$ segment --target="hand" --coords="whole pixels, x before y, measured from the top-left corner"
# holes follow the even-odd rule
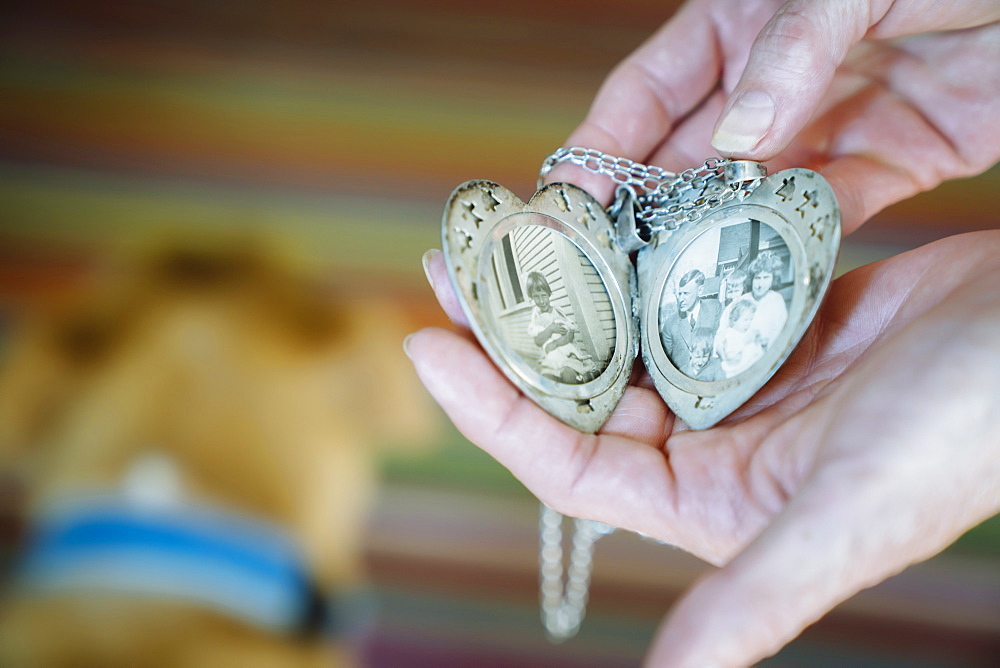
[[[675,170],[700,165],[705,158],[719,154],[769,162],[770,173],[789,167],[808,167],[820,171],[833,186],[842,207],[844,231],[848,234],[881,209],[948,179],[980,173],[1000,159],[1000,3],[958,0],[944,4],[933,0],[846,0],[840,3],[811,0],[707,0],[689,3],[649,41],[618,66],[602,87],[587,117],[565,144],[583,146]],[[566,164],[553,170],[549,179],[574,181],[603,201],[610,200],[610,181]]]
[[[468,438],[495,456],[546,503],[567,514],[595,519],[669,541],[722,567],[689,591],[665,623],[648,658],[656,665],[741,665],[771,654],[839,601],[940,550],[968,528],[1000,509],[1000,428],[992,417],[1000,407],[1000,339],[994,329],[1000,315],[1000,232],[957,237],[854,272],[836,281],[814,327],[776,377],[724,424],[705,432],[688,432],[671,414],[645,375],[636,379],[599,435],[582,435],[544,413],[505,380],[466,334],[427,329],[409,338],[407,347],[425,384]],[[586,120],[567,142],[673,169],[695,166],[711,154],[770,161],[770,172],[793,166],[818,168],[835,188],[848,233],[880,209],[949,178],[975,174],[1000,158],[1000,6],[973,2],[759,2],[708,0],[689,5],[609,77]],[[611,198],[609,181],[567,165],[553,170],[550,179],[574,181],[602,200]],[[439,257],[428,268],[439,298],[457,324],[464,322]]]
[[[719,426],[704,432],[687,431],[673,416],[645,376],[627,390],[619,406],[598,435],[581,434],[548,415],[520,393],[498,372],[465,330],[426,329],[409,337],[406,347],[422,380],[464,435],[494,456],[544,502],[564,513],[638,531],[676,545],[722,567],[690,589],[664,624],[648,659],[656,666],[744,665],[771,654],[840,601],[941,550],[963,532],[1000,509],[1000,355],[1000,291],[1000,231],[954,237],[850,273],[835,281],[813,327],[782,369],[751,401]],[[427,270],[442,304],[458,325],[464,324],[441,257],[434,256]]]

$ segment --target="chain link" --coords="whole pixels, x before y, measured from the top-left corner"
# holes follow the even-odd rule
[[[637,221],[645,225],[650,233],[674,229],[684,224],[697,221],[713,209],[737,197],[745,197],[755,188],[763,177],[728,183],[724,176],[726,166],[731,161],[720,158],[710,158],[700,166],[687,169],[679,173],[673,173],[659,167],[640,163],[583,147],[561,147],[546,158],[539,171],[539,188],[548,173],[558,164],[569,161],[593,173],[608,176],[619,187],[631,188],[640,207],[635,216]]]
[[[549,638],[557,643],[571,638],[578,632],[586,611],[595,542],[602,536],[614,531],[613,527],[591,520],[574,519],[574,530],[568,568],[564,572],[563,536],[562,527],[563,515],[542,504],[540,522],[541,551],[540,556],[540,586],[542,619]]]
[[[625,158],[617,157],[592,149],[581,147],[561,147],[545,159],[539,173],[539,188],[545,175],[560,162],[572,162],[594,173],[610,176],[616,184],[631,186],[639,190],[649,192],[657,190],[661,184],[674,180],[678,175],[656,166],[645,165]]]

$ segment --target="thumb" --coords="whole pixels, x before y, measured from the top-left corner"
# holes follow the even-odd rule
[[[942,343],[931,334],[939,316],[935,315],[882,350],[881,356],[892,363],[868,366],[863,373],[801,414],[800,422],[788,424],[805,450],[819,448],[815,467],[804,485],[761,533],[727,564],[700,581],[681,600],[664,623],[646,660],[649,666],[738,666],[751,664],[773,654],[843,600],[939,552],[962,533],[995,513],[1000,500],[997,426],[986,403],[979,418],[959,419],[970,400],[967,393],[945,402],[942,397],[955,393],[951,389],[925,390],[933,383],[950,388],[936,372],[919,379],[906,370],[913,360],[899,351],[909,349],[917,360]],[[872,399],[889,387],[898,387],[902,378],[914,385],[922,399],[900,402],[900,408],[890,410]],[[954,304],[966,299],[959,293],[942,313],[953,313]],[[962,422],[970,427],[959,434],[948,434]],[[887,386],[871,382],[874,375],[889,379]],[[843,415],[856,415],[855,424],[842,419]],[[842,405],[841,411],[827,413],[832,405]],[[917,339],[926,340],[927,349],[915,344]],[[963,339],[955,349],[969,348]]]
[[[886,550],[879,535],[871,536],[847,527],[862,524],[872,511],[857,500],[831,502],[828,489],[804,495],[776,519],[748,548],[724,567],[703,579],[684,596],[662,625],[645,664],[652,667],[747,666],[773,654],[829,610],[858,591],[896,573],[913,560],[908,550],[901,549],[889,557],[880,553]]]
[[[872,14],[868,0],[849,0],[842,2],[819,2],[807,0],[791,0],[782,6],[759,33],[751,49],[743,74],[729,98],[712,137],[712,146],[723,155],[760,160],[770,159],[785,148],[811,117],[830,85],[836,70],[846,57],[849,50],[865,36],[870,26],[881,18]]]

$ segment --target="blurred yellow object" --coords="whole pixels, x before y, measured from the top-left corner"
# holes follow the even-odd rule
[[[376,480],[377,444],[428,442],[436,423],[401,348],[405,326],[386,303],[338,297],[255,244],[203,244],[170,248],[26,326],[10,347],[8,365],[0,378],[0,451],[7,472],[17,472],[27,491],[28,518],[45,522],[53,507],[80,507],[96,497],[118,499],[122,507],[102,529],[145,508],[169,509],[180,522],[210,507],[219,517],[245,518],[245,521],[279,529],[302,556],[301,568],[323,596],[357,588],[364,580],[361,565],[363,522]],[[351,665],[351,649],[346,642],[274,632],[169,593],[159,595],[118,585],[81,593],[70,587],[35,597],[15,589],[0,620],[0,665]],[[243,519],[223,520],[200,536],[219,541]],[[191,538],[186,527],[171,535]]]

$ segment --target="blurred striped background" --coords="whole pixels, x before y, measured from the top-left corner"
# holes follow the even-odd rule
[[[438,244],[441,207],[454,185],[471,178],[489,178],[529,196],[539,163],[578,123],[607,71],[668,17],[677,3],[645,0],[555,2],[427,0],[378,0],[332,3],[315,0],[153,0],[142,2],[7,1],[0,11],[0,317],[5,331],[27,307],[55,298],[110,260],[131,254],[161,239],[238,232],[265,235],[353,294],[390,300],[414,327],[445,323],[423,279],[419,256]],[[427,456],[388,458],[383,467],[386,481],[372,527],[367,555],[380,606],[369,662],[379,666],[637,666],[664,610],[706,566],[670,548],[619,533],[599,544],[590,615],[579,638],[560,646],[547,643],[536,618],[536,502],[507,473],[447,428],[439,448]],[[1000,650],[1000,524],[995,519],[974,530],[944,554],[846,602],[765,665],[894,666],[994,665]],[[952,183],[889,209],[844,243],[843,271],[956,232],[997,227],[1000,169]]]

